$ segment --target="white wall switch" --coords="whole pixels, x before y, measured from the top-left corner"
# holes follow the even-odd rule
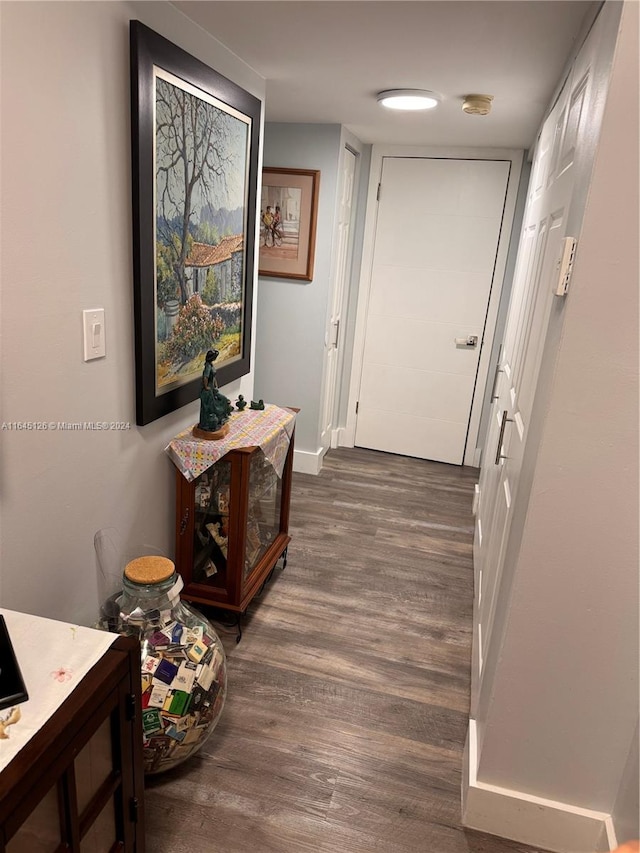
[[[83,310],[83,329],[84,361],[100,358],[106,356],[105,331],[105,313],[103,308],[89,309]]]

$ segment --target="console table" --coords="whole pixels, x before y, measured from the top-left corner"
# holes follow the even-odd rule
[[[144,809],[140,691],[140,646],[135,639],[2,609],[29,696],[26,702],[0,712],[6,738],[0,739],[0,851],[8,853],[106,851],[110,853],[144,853]]]

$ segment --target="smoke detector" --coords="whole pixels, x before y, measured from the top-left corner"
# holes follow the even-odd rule
[[[494,96],[483,94],[470,94],[465,96],[462,108],[465,113],[473,115],[487,115],[491,110],[492,102]]]

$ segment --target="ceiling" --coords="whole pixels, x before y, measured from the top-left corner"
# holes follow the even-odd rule
[[[322,0],[187,0],[173,4],[215,37],[266,79],[266,120],[271,122],[342,123],[364,143],[488,146],[527,148],[534,142],[535,133],[585,19],[595,4],[576,0]],[[426,88],[440,93],[444,99],[436,109],[418,113],[397,113],[378,106],[375,93],[388,88]],[[468,116],[461,111],[463,96],[470,93],[494,94],[493,108],[489,116]]]

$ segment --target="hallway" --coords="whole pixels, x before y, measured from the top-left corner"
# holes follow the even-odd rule
[[[330,450],[320,476],[294,474],[288,564],[284,573],[278,568],[262,596],[249,607],[241,643],[235,646],[235,631],[219,627],[228,655],[229,694],[220,724],[201,752],[183,767],[147,783],[147,842],[153,853],[473,853],[533,853],[531,848],[460,828],[460,780],[469,703],[472,596],[472,494],[478,471],[359,449]]]

